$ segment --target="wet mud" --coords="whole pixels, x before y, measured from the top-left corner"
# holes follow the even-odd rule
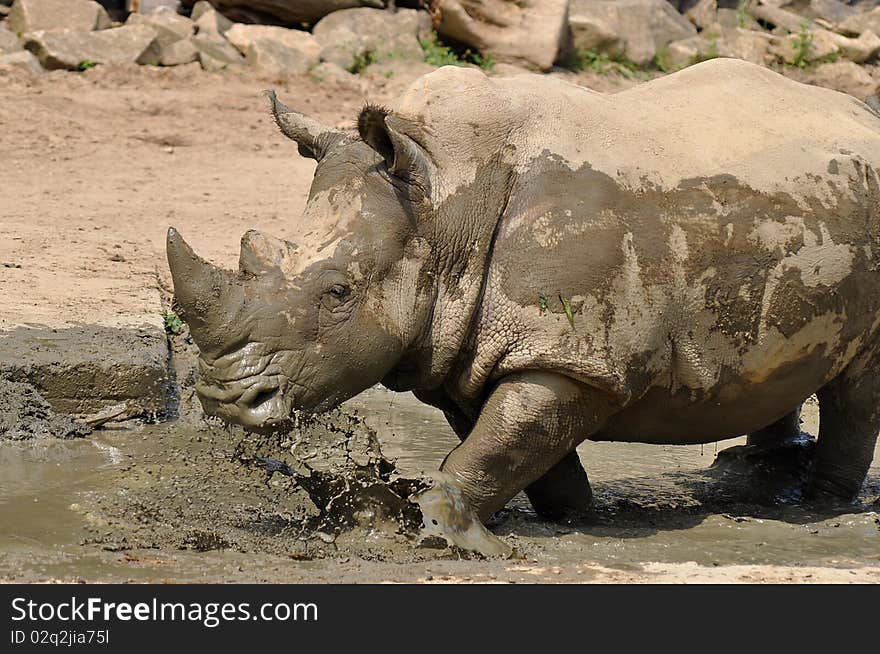
[[[35,438],[52,437],[66,440],[86,436],[92,431],[87,424],[73,419],[67,415],[55,413],[50,405],[32,384],[10,381],[0,377],[0,441],[5,439],[14,441],[29,440]]]
[[[795,494],[811,444],[755,461],[749,451],[734,451],[715,464],[716,454],[739,441],[704,447],[586,443],[578,450],[592,479],[596,502],[594,515],[580,523],[562,524],[540,520],[521,495],[490,521],[489,528],[511,549],[508,557],[485,558],[418,530],[419,510],[408,500],[457,440],[438,413],[408,397],[373,388],[343,410],[301,427],[303,436],[253,436],[215,424],[194,420],[132,427],[108,423],[86,439],[7,442],[0,449],[0,578],[26,580],[44,579],[222,581],[403,581],[426,580],[576,581],[596,579],[599,572],[650,580],[657,565],[698,565],[700,570],[748,565],[814,572],[813,567],[863,581],[880,566],[880,470],[875,462],[857,504],[831,507],[799,505]]]

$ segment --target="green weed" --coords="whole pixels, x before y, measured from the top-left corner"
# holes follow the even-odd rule
[[[182,329],[183,325],[182,320],[173,311],[163,310],[162,315],[165,329],[167,333],[178,335]]]

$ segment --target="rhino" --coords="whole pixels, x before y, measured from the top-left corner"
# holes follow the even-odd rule
[[[858,494],[871,463],[880,424],[880,340],[880,116],[852,96],[801,84],[747,62],[717,58],[611,96],[539,74],[490,79],[479,70],[445,66],[416,80],[391,108],[365,105],[354,129],[336,129],[289,108],[269,93],[276,125],[317,165],[305,210],[290,226],[291,241],[249,230],[242,238],[238,272],[226,271],[198,257],[174,228],[168,230],[167,251],[178,306],[200,351],[197,391],[206,413],[257,431],[284,428],[294,411],[326,411],[379,382],[441,410],[461,441],[439,468],[483,521],[524,490],[538,515],[553,519],[590,510],[590,482],[574,448],[585,440],[697,445],[747,434],[747,447],[772,451],[799,437],[799,406],[814,393],[820,402],[820,428],[804,498],[850,501]]]

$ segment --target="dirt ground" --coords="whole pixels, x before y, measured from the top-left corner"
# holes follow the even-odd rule
[[[695,453],[675,454],[662,468],[633,469],[608,475],[596,487],[600,505],[600,523],[588,528],[563,528],[539,522],[522,506],[506,514],[491,528],[520,549],[518,559],[484,561],[456,553],[363,547],[345,555],[281,540],[289,535],[277,523],[290,512],[261,475],[230,463],[234,442],[214,428],[166,425],[106,430],[77,443],[16,445],[0,454],[0,528],[8,537],[0,552],[0,579],[15,580],[344,581],[677,582],[880,582],[880,523],[875,512],[878,490],[876,462],[862,508],[828,517],[754,509],[743,496],[716,503],[710,486],[697,483],[696,504],[650,500],[656,482],[679,484],[674,470]],[[163,248],[167,226],[175,226],[203,257],[226,267],[236,266],[239,237],[250,228],[289,238],[288,219],[303,210],[314,166],[274,129],[262,90],[273,86],[285,103],[338,126],[351,126],[364,101],[386,102],[403,89],[414,71],[376,69],[360,89],[305,77],[285,80],[260,79],[245,71],[208,74],[194,65],[175,68],[98,66],[83,73],[53,72],[38,76],[0,69],[0,332],[27,326],[58,328],[82,324],[121,327],[160,324],[171,290]],[[397,415],[412,415],[423,440],[442,451],[451,435],[437,416],[384,394],[372,408],[375,425],[395,455],[404,457],[409,443],[401,430],[382,431]],[[586,76],[579,80],[599,90],[613,91],[637,82],[619,77]],[[745,523],[751,526],[743,549],[712,547]],[[194,521],[236,523],[227,529],[200,530]],[[22,518],[21,511],[38,513],[47,504],[46,522]],[[162,530],[184,529],[178,541],[161,541]],[[439,462],[436,451],[415,461],[423,468]],[[839,544],[835,539],[842,520],[853,527]],[[68,479],[49,473],[59,466],[78,472]],[[772,548],[780,541],[775,555],[755,555],[769,542]],[[223,498],[236,497],[234,507],[219,511]],[[622,480],[636,480],[635,490],[621,492]],[[830,554],[814,545],[826,536]],[[204,509],[188,514],[193,501]],[[254,536],[263,524],[265,538]]]

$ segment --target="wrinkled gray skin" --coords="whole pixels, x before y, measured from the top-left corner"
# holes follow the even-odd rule
[[[539,514],[552,517],[589,508],[590,487],[574,449],[584,439],[674,444],[710,442],[748,433],[754,447],[773,447],[797,436],[799,405],[814,392],[820,398],[821,426],[808,495],[852,499],[865,478],[880,425],[878,394],[880,274],[880,119],[863,104],[842,94],[801,85],[744,62],[717,59],[611,97],[537,75],[491,80],[474,70],[443,68],[417,81],[392,111],[367,106],[359,117],[358,133],[334,130],[272,101],[278,127],[318,163],[305,214],[293,227],[294,243],[248,232],[243,239],[239,273],[228,273],[199,259],[172,228],[167,247],[178,303],[201,351],[199,394],[206,412],[257,430],[282,427],[293,409],[324,411],[378,382],[442,409],[462,442],[441,465],[480,516],[486,518],[524,488]]]

